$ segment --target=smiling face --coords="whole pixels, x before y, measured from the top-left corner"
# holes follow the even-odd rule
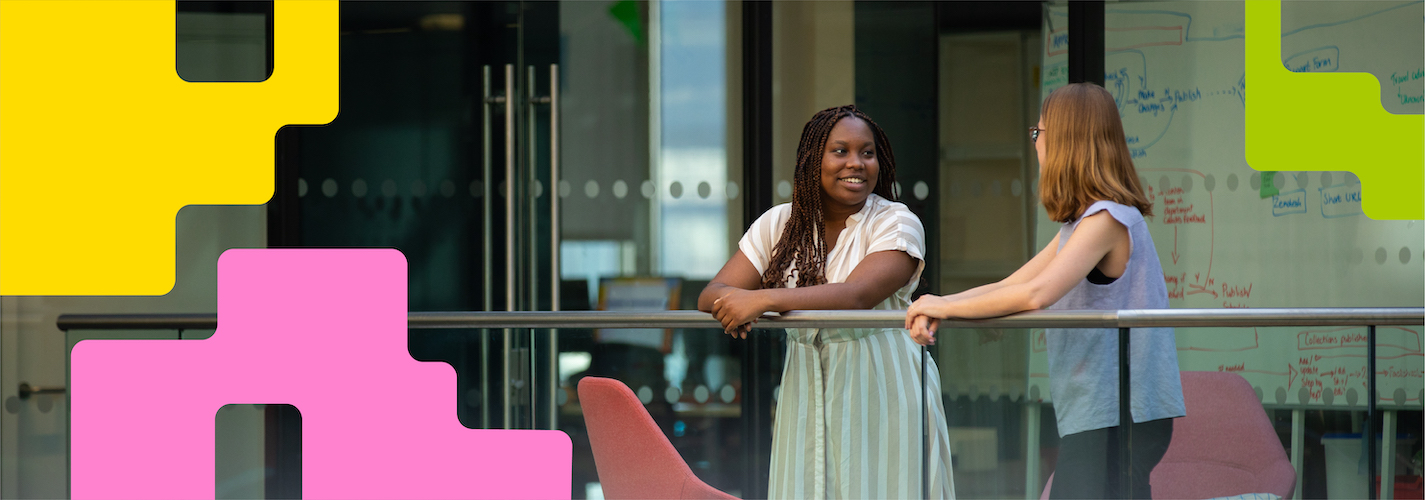
[[[821,183],[824,208],[834,211],[859,211],[876,186],[879,170],[874,136],[868,124],[856,117],[846,117],[837,122],[830,132],[824,147],[821,165]]]

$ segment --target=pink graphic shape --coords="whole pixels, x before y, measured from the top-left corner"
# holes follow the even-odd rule
[[[89,340],[78,343],[71,353],[71,491],[73,498],[215,498],[215,414],[225,404],[292,404],[302,413],[303,498],[570,498],[572,448],[569,436],[559,431],[467,429],[456,419],[456,377],[449,364],[415,361],[407,350],[407,262],[397,250],[252,250],[227,250],[218,261],[218,330],[206,340]]]

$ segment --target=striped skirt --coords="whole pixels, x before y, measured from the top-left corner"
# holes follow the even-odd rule
[[[775,417],[768,498],[777,499],[831,498],[854,499],[922,498],[922,400],[916,395],[921,389],[921,350],[902,329],[788,329],[787,355]],[[929,489],[923,497],[953,499],[954,493],[948,430],[940,391],[938,371],[933,360],[927,357],[925,415],[929,420]]]

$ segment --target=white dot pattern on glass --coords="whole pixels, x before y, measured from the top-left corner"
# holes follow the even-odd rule
[[[1012,196],[1017,197],[1021,196],[1023,193],[1023,185],[1022,181],[1018,179],[1011,180],[1010,191]]]
[[[1272,183],[1274,188],[1280,190],[1284,188],[1286,180],[1285,178],[1288,174],[1284,172],[1276,172],[1273,176]]]
[[[568,400],[568,395],[567,391],[561,389],[556,391],[556,405],[562,406],[566,404]]]
[[[1254,172],[1249,174],[1248,173],[1249,183],[1250,189],[1254,191],[1259,190],[1261,186],[1261,176],[1259,172]]]
[[[637,391],[637,395],[640,401],[644,404],[648,404],[652,402],[653,398],[653,391],[650,387],[646,386],[641,386]]]
[[[1295,174],[1298,189],[1305,189],[1309,184],[1309,176],[1307,172],[1299,172]]]
[[[727,182],[726,191],[727,198],[730,200],[734,200],[738,198],[739,194],[739,185],[735,182],[730,181]]]
[[[1330,187],[1333,179],[1331,172],[1321,172],[1320,177],[1320,182],[1323,187]]]
[[[917,181],[913,186],[913,195],[918,200],[924,200],[929,194],[929,189],[927,184],[923,181]]]
[[[900,199],[902,195],[903,191],[901,184],[902,183],[896,182],[892,184],[892,194],[896,199]]]
[[[1205,178],[1203,183],[1206,190],[1210,193],[1215,190],[1215,182],[1216,184],[1215,176],[1211,174],[1207,174]]]
[[[694,399],[699,403],[706,403],[710,396],[710,391],[706,386],[702,385],[698,385],[694,391]]]
[[[681,396],[681,394],[678,388],[671,386],[665,389],[664,397],[665,401],[671,404],[676,403]]]
[[[330,198],[336,196],[338,193],[338,185],[334,179],[329,178],[322,181],[322,192],[325,197]]]
[[[1171,188],[1171,184],[1169,178],[1165,175],[1160,176],[1159,183],[1159,188],[1160,192],[1166,192]]]
[[[1234,174],[1229,174],[1227,181],[1227,185],[1229,192],[1233,192],[1237,189],[1239,184],[1239,180],[1237,174],[1233,173]]]
[[[704,199],[708,198],[711,194],[711,187],[709,183],[704,181],[705,182],[700,182],[697,186],[697,193],[700,198]]]
[[[426,196],[427,192],[427,186],[425,182],[421,180],[417,180],[412,183],[411,194],[416,198],[422,198]]]
[[[615,181],[612,185],[611,192],[616,199],[622,199],[626,197],[628,193],[628,187],[626,182],[620,179]]]
[[[1402,264],[1408,264],[1410,261],[1412,253],[1408,247],[1402,247],[1399,251],[1399,259]]]
[[[596,180],[590,180],[585,183],[584,189],[584,193],[588,198],[592,199],[596,198],[599,194],[599,186]]]
[[[567,198],[572,190],[572,186],[569,181],[565,180],[561,180],[558,184],[558,196],[561,198]]]
[[[785,180],[783,180],[777,183],[776,190],[778,197],[784,199],[790,198],[792,195],[792,186],[790,182]]]
[[[641,183],[640,188],[641,195],[646,199],[652,199],[656,194],[656,185],[650,180],[646,180]]]
[[[720,399],[725,403],[731,403],[735,399],[736,393],[735,389],[730,385],[725,385],[719,391],[720,395]]]
[[[1181,186],[1184,193],[1188,193],[1192,191],[1193,185],[1193,178],[1189,175],[1184,175],[1181,180]]]
[[[298,193],[299,197],[303,197],[307,194],[308,188],[307,181],[306,183],[305,179],[299,178],[298,183]]]
[[[368,192],[368,186],[365,180],[359,178],[354,180],[351,187],[352,195],[358,198],[364,198]]]
[[[992,181],[991,180],[989,192],[992,197],[998,197],[1002,196],[1003,190],[1003,186],[1000,180],[997,179]]]
[[[398,187],[395,181],[390,179],[386,179],[382,184],[382,195],[389,198],[394,197],[398,194]]]
[[[673,181],[669,186],[669,194],[672,198],[677,199],[681,198],[683,192],[683,188],[681,183],[677,181]]]
[[[535,180],[531,188],[532,193],[533,197],[537,199],[543,196],[544,190],[544,186],[541,181]]]
[[[1382,246],[1376,250],[1375,255],[1375,260],[1377,264],[1384,264],[1387,258],[1387,252]]]
[[[454,182],[450,180],[444,180],[440,185],[439,189],[442,196],[446,198],[450,198],[454,196],[456,188]]]

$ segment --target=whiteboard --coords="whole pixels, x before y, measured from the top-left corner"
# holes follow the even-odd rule
[[[1155,212],[1147,221],[1163,268],[1172,308],[1349,307],[1421,307],[1425,300],[1425,226],[1421,221],[1374,221],[1360,214],[1360,181],[1346,171],[1258,173],[1245,163],[1243,107],[1248,94],[1244,73],[1244,4],[1231,2],[1110,3],[1105,15],[1105,85],[1118,103],[1135,164]],[[1284,407],[1362,407],[1366,404],[1365,327],[1176,329],[1181,370],[1238,372],[1250,382],[1266,405]],[[1286,2],[1283,7],[1282,48],[1284,64],[1294,71],[1368,72],[1380,78],[1382,106],[1392,113],[1425,114],[1425,2]],[[1420,408],[1425,389],[1422,373],[1421,326],[1377,328],[1377,387],[1382,407]],[[1067,83],[1067,9],[1050,6],[1044,26],[1042,96]],[[1043,330],[1032,331],[1028,393],[1049,400]],[[1047,244],[1059,228],[1039,209],[1037,244]],[[1351,147],[1347,144],[1322,144],[1330,148]]]

